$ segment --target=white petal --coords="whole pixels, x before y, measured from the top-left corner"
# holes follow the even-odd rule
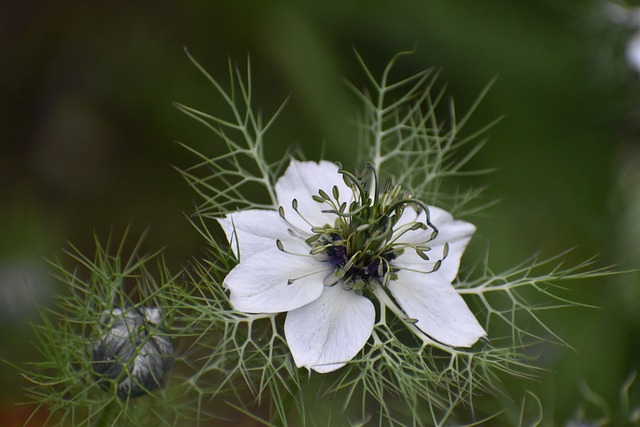
[[[315,226],[321,226],[325,224],[333,224],[337,216],[321,211],[331,208],[326,204],[322,204],[313,200],[310,196],[317,195],[320,188],[331,196],[333,187],[337,185],[340,195],[340,201],[349,203],[352,198],[352,191],[344,182],[341,174],[339,174],[337,165],[327,161],[322,161],[318,163],[310,161],[302,162],[292,159],[286,171],[278,180],[275,188],[278,202],[285,210],[287,220],[303,229],[309,229],[309,225],[292,209],[292,200],[296,199],[298,203],[298,211],[307,221]]]
[[[289,242],[292,237],[289,231],[290,225],[280,217],[278,213],[274,211],[264,210],[249,210],[236,212],[223,218],[216,218],[226,235],[231,247],[240,260],[248,258],[256,253],[275,248],[277,238],[285,242]],[[239,246],[240,254],[236,253]]]
[[[461,220],[454,220],[451,214],[442,209],[430,206],[429,210],[431,223],[438,229],[438,235],[434,240],[427,242],[433,229],[410,231],[405,233],[397,239],[398,243],[420,244],[429,246],[431,250],[426,253],[431,260],[426,261],[413,250],[406,248],[404,253],[393,262],[395,266],[410,268],[426,272],[431,271],[437,261],[442,259],[445,243],[448,243],[448,256],[443,259],[438,271],[451,283],[457,275],[462,255],[475,231],[475,225]],[[426,223],[426,215],[424,211],[417,215],[412,209],[407,209],[396,225],[396,230],[403,225],[413,221]]]
[[[275,248],[264,251],[240,262],[225,278],[224,284],[231,292],[230,299],[233,306],[236,310],[250,313],[275,313],[288,311],[302,306],[318,298],[324,289],[323,280],[332,270],[331,265],[317,260],[310,256],[298,256],[284,253]],[[288,279],[295,279],[290,285]]]
[[[418,320],[416,326],[432,338],[444,344],[456,347],[469,347],[486,334],[464,301],[447,279],[438,273],[424,274],[403,270],[399,270],[398,279],[390,282],[388,288],[407,316]]]
[[[337,285],[332,287],[325,287],[320,298],[309,304],[288,313],[285,322],[285,333],[287,342],[297,366],[315,370],[317,372],[324,373],[336,370],[343,366],[361,350],[371,335],[375,319],[375,310],[373,304],[370,300],[351,291],[346,291]]]

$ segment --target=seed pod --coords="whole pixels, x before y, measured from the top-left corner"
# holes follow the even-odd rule
[[[153,390],[159,386],[171,367],[174,359],[174,350],[170,339],[161,327],[162,317],[160,309],[155,308],[126,309],[116,309],[104,312],[101,321],[105,331],[94,344],[92,350],[93,368],[96,380],[103,388],[109,389],[115,381],[117,394],[122,399],[140,396]]]

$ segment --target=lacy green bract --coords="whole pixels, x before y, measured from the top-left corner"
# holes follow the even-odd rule
[[[284,326],[285,336],[296,365],[324,373],[339,369],[356,356],[371,336],[376,316],[375,302],[403,319],[411,331],[427,344],[433,340],[452,347],[470,347],[486,333],[452,284],[457,274],[462,255],[475,230],[472,224],[454,218],[442,209],[425,205],[389,181],[380,192],[375,172],[371,191],[365,181],[343,171],[330,162],[303,162],[293,160],[275,187],[280,211],[254,209],[237,212],[218,219],[239,261],[223,281],[230,294],[230,301],[236,310],[249,313],[287,313]]]

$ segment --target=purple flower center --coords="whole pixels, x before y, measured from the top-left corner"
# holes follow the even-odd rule
[[[338,243],[328,247],[325,253],[328,258],[329,263],[338,269],[340,269],[350,265],[345,272],[342,283],[357,282],[369,283],[372,279],[381,280],[384,275],[388,273],[390,269],[389,262],[396,258],[396,253],[391,250],[384,252],[380,255],[374,254],[360,253],[356,255],[359,259],[353,260],[351,259],[354,254],[349,254],[346,246]],[[330,237],[333,242],[342,242],[343,240],[339,235],[335,234]]]

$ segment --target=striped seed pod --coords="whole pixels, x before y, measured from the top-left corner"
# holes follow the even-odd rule
[[[94,342],[92,352],[93,368],[96,380],[103,388],[110,389],[115,384],[117,395],[122,399],[137,397],[150,392],[159,386],[173,364],[174,354],[174,349],[170,339],[162,328],[162,314],[160,309],[146,307],[123,310],[119,308],[104,312],[101,321],[105,332]]]

